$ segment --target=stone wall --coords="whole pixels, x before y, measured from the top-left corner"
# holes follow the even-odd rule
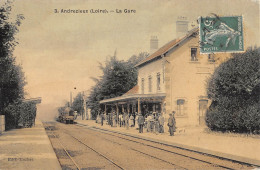
[[[5,116],[4,115],[0,115],[0,135],[4,130],[5,132]]]

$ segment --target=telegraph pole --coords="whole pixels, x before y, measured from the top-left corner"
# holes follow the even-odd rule
[[[72,107],[72,92],[70,92],[70,98],[69,107]]]
[[[83,90],[83,107],[84,115],[84,119],[87,120],[87,114],[86,101],[85,96],[86,98],[85,93]]]

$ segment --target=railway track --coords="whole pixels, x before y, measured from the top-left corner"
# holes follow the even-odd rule
[[[84,145],[98,154],[106,159],[110,162],[114,164],[114,165],[120,169],[127,169],[125,168],[124,168],[102,154],[91,147],[78,138],[77,138],[74,136],[66,132],[63,133],[65,133],[72,137],[76,140],[83,144]],[[142,152],[133,148],[127,147],[128,148],[132,150],[140,153],[150,157],[161,161],[172,165],[178,169],[185,169],[187,170],[187,168],[177,165],[168,161],[164,160],[152,155]],[[119,145],[123,145],[119,143],[114,141],[108,140],[106,138],[106,140]]]
[[[116,167],[112,169],[129,169],[125,167],[126,165],[111,155],[104,154],[104,151],[100,152],[96,145],[92,145],[85,136],[84,134],[88,134],[91,136],[95,136],[96,140],[104,140],[110,142],[112,148],[119,146],[122,148],[126,148],[140,154],[145,155],[146,159],[149,158],[152,160],[154,160],[162,162],[166,165],[171,167],[175,169],[235,169],[252,169],[256,167],[256,166],[241,163],[237,165],[238,163],[227,159],[209,155],[196,152],[185,149],[178,147],[176,147],[158,142],[152,141],[151,140],[129,135],[123,133],[107,130],[96,127],[90,127],[85,125],[75,124],[78,126],[72,125],[64,125],[57,123],[58,127],[60,124],[63,128],[59,128],[61,133],[68,135],[67,137],[72,138],[83,146],[87,148],[100,157],[101,157],[110,163],[112,167]],[[65,148],[63,144],[64,149],[69,158],[73,159],[71,155],[69,157],[69,152]],[[185,159],[186,163],[180,162]],[[162,154],[160,155],[156,155],[156,152]],[[75,132],[79,132],[81,133],[76,135]],[[192,167],[188,164],[196,165]],[[194,168],[199,167],[199,163],[202,168]],[[77,169],[80,169],[80,166],[77,166]],[[74,160],[75,164],[77,162]],[[198,162],[197,164],[193,162]],[[224,162],[228,162],[227,164]],[[84,129],[84,131],[81,130]]]
[[[80,139],[71,134],[64,131],[62,132],[70,136],[80,143],[82,144],[93,151],[93,152],[97,153],[97,154],[113,164],[114,165],[120,169],[124,170],[125,169],[127,168],[124,168],[114,161],[103,154],[99,152],[92,147],[87,144]],[[127,147],[130,149],[137,152],[150,157],[161,161],[169,164],[172,165],[178,169],[185,169],[187,170],[187,168],[177,165],[168,161],[166,161],[157,157],[154,156],[140,151],[133,148]],[[113,141],[109,141],[120,145],[122,144]],[[105,139],[108,141],[110,140]],[[73,162],[75,162],[74,160]],[[71,156],[70,157],[71,159]]]
[[[77,138],[74,136],[68,133],[64,132],[65,133],[72,137],[77,141],[93,151],[93,152],[97,153],[97,154],[105,159],[120,169],[123,169],[121,170],[126,169],[124,168],[118,164],[116,163],[112,160],[108,158],[108,157],[94,149],[88,145],[78,138]]]
[[[103,158],[114,165],[116,167],[122,170],[126,168],[124,168],[114,161],[103,154],[96,150],[92,147],[85,143],[81,140],[73,135],[70,134],[65,131],[61,130],[59,131],[73,138],[74,140],[83,145],[95,153],[99,156]],[[46,125],[45,127],[51,135],[58,139],[60,145],[63,149],[68,157],[72,162],[75,165],[76,169],[81,170],[82,168],[82,167],[78,165],[80,164],[76,162],[74,158],[73,160],[73,156],[69,154],[68,150],[66,149],[64,145],[60,140],[54,133],[53,131],[52,133],[52,128],[50,128],[51,126]]]
[[[76,125],[81,127],[83,127],[82,126],[93,131],[108,135],[125,140],[131,142],[136,143],[155,149],[165,152],[191,159],[192,160],[204,163],[209,165],[212,167],[216,167],[223,169],[238,169],[237,164],[242,165],[238,168],[244,168],[246,169],[256,167],[253,165],[249,164],[226,159],[226,158],[217,157],[212,155],[205,154],[193,151],[178,147],[170,146],[171,148],[175,148],[179,150],[183,150],[188,152],[186,153],[180,153],[180,152],[162,148],[162,146],[170,147],[168,145],[161,143],[140,138],[123,134],[117,132],[106,130],[99,128],[87,127],[89,126],[83,125]],[[187,168],[180,165],[175,164],[157,157],[140,151],[135,149],[136,148],[131,148],[125,145],[127,147],[138,152],[162,161],[167,162],[182,169],[187,169]],[[227,163],[232,165],[228,166],[217,162],[221,162],[219,160],[226,162],[229,162]],[[123,144],[115,141],[110,141],[116,143],[121,146]],[[203,158],[197,158],[198,155]]]
[[[45,126],[45,129],[48,130],[48,133],[52,133],[50,134],[58,140],[58,142],[68,157],[74,165],[75,166],[77,170],[81,170],[80,166],[79,166],[73,158],[72,155],[69,154],[69,153],[62,142],[60,140],[53,131],[54,130],[50,127],[54,127],[52,126]]]

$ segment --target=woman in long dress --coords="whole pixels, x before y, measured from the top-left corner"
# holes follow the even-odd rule
[[[134,125],[134,118],[132,114],[131,113],[130,120],[130,127],[133,127]]]
[[[139,114],[136,113],[135,121],[135,125],[137,126],[138,129],[138,120]]]

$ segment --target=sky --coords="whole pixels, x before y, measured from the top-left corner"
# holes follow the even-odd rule
[[[260,45],[259,35],[259,1],[255,0],[148,0],[133,0],[129,1],[125,0],[14,0],[13,7],[13,15],[22,14],[25,18],[19,28],[19,32],[16,36],[19,43],[16,47],[14,53],[16,57],[17,63],[22,65],[26,77],[27,83],[25,89],[27,93],[26,98],[42,97],[42,103],[38,105],[38,118],[45,120],[51,119],[57,115],[57,107],[63,106],[69,100],[71,91],[73,98],[79,91],[88,91],[95,84],[90,78],[101,76],[102,72],[98,68],[99,62],[104,63],[109,56],[113,55],[115,50],[117,51],[117,58],[121,60],[126,60],[133,55],[142,52],[150,52],[149,40],[151,36],[157,36],[159,40],[159,47],[176,38],[176,21],[179,16],[187,17],[190,22],[196,23],[198,16],[209,16],[213,13],[222,16],[243,15],[244,19],[245,43],[246,46],[255,45]],[[98,9],[112,11],[128,9],[137,11],[134,13],[118,13],[114,12],[104,13],[90,13],[91,9],[97,10]],[[61,9],[68,10],[88,10],[89,13],[61,13]],[[55,9],[60,12],[55,14]]]

